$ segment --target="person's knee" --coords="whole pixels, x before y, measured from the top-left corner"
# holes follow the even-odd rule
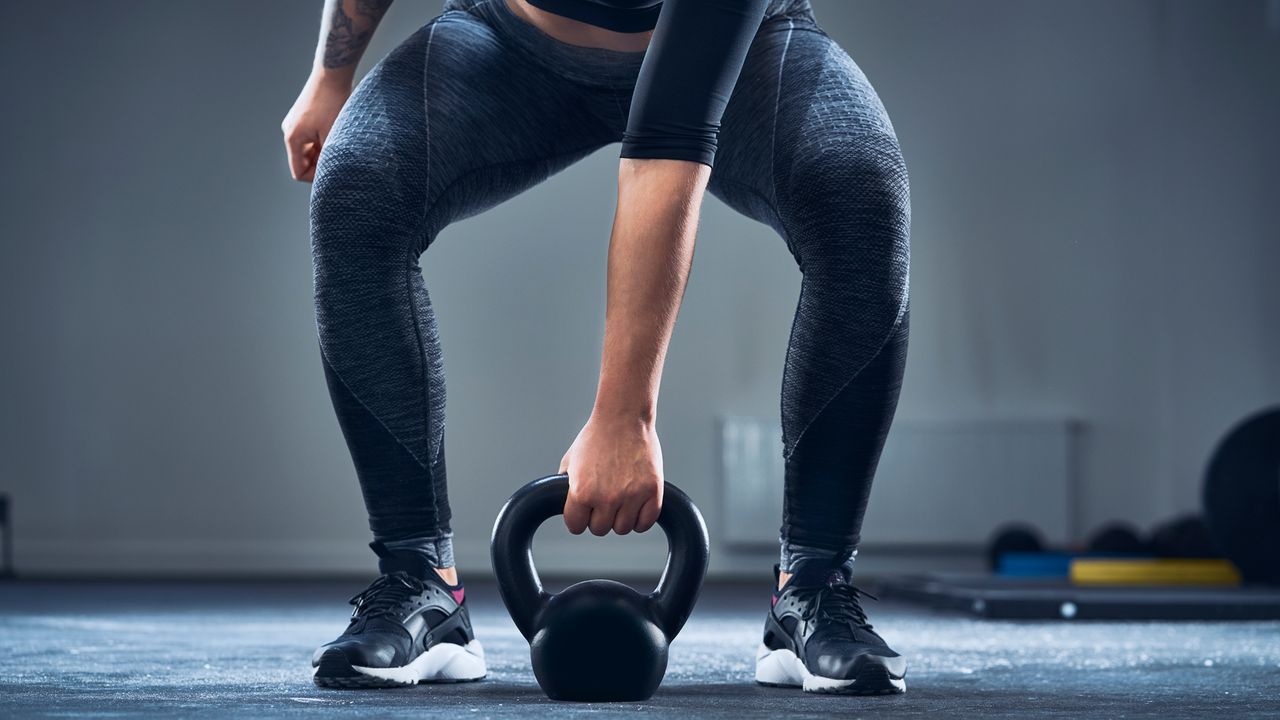
[[[864,136],[835,144],[806,163],[797,163],[784,216],[809,297],[829,310],[830,322],[854,322],[860,336],[887,335],[905,311],[908,300],[910,209],[908,178],[896,141],[890,136]]]
[[[318,278],[333,270],[349,271],[358,266],[391,262],[403,266],[409,251],[420,242],[425,222],[425,176],[416,155],[379,133],[366,128],[358,131],[340,123],[331,135],[320,156],[310,198],[311,248]]]
[[[828,145],[814,157],[794,163],[784,216],[795,236],[792,241],[802,265],[823,267],[832,264],[839,266],[855,261],[865,271],[906,272],[898,261],[905,261],[909,249],[910,203],[907,171],[896,141],[892,136],[867,135],[850,138]],[[878,257],[886,265],[878,268],[873,265]]]
[[[420,179],[406,176],[399,159],[392,157],[388,151],[365,143],[352,143],[339,140],[324,147],[319,161],[310,199],[310,213],[313,249],[319,252],[348,249],[353,246],[390,248],[402,242],[421,225],[422,217]]]
[[[311,251],[313,264],[314,300],[321,339],[332,344],[362,327],[383,308],[406,303],[407,274],[414,262],[413,247],[418,244],[423,218],[422,205],[408,201],[402,180],[393,174],[386,159],[367,149],[341,142],[324,148],[311,194]]]

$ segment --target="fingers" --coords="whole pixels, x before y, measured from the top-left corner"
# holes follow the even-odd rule
[[[572,488],[564,508],[564,519],[567,529],[573,534],[577,535],[588,529],[596,536],[604,536],[612,529],[622,534],[629,532],[634,525],[635,511],[630,516],[630,520],[625,520],[626,516],[620,512],[617,503],[598,503],[590,505],[578,498]],[[626,528],[618,531],[619,527]]]
[[[572,534],[578,535],[585,531],[589,523],[592,508],[580,499],[573,484],[571,483],[563,512],[563,516],[566,527]],[[558,473],[568,475],[570,453],[566,452],[560,461]]]
[[[592,509],[589,527],[593,535],[599,536],[603,536],[607,534],[613,525],[616,514],[616,509],[608,506],[597,506]]]
[[[563,515],[566,528],[573,534],[577,535],[583,533],[588,526],[591,518],[592,509],[577,499],[571,490],[565,506]]]
[[[606,536],[611,530],[621,536],[633,531],[645,532],[655,524],[660,512],[662,497],[662,482],[660,474],[653,483],[629,483],[624,487],[583,475],[583,469],[572,462],[572,449],[561,458],[558,472],[566,475],[570,478],[569,489],[563,509],[564,524],[571,534],[578,535],[589,529],[594,536]],[[579,468],[575,473],[571,466]]]
[[[625,535],[635,529],[640,508],[639,503],[631,502],[623,505],[618,511],[613,519],[612,528],[618,535]]]
[[[661,504],[661,496],[649,500],[640,508],[634,529],[638,532],[645,532],[652,528],[660,514]]]
[[[286,149],[292,177],[296,180],[310,182],[314,177],[315,167],[320,145],[317,138],[311,137],[296,132],[286,135]]]
[[[320,143],[308,143],[304,148],[303,152],[305,160],[305,170],[302,174],[299,179],[305,182],[312,182],[315,176],[320,150]]]
[[[633,531],[641,533],[648,531],[655,524],[660,513],[662,498],[661,485],[659,489],[657,496],[638,495],[624,502],[616,514],[613,525],[614,531],[621,536]]]
[[[614,526],[614,520],[617,513],[616,506],[602,505],[591,506],[576,498],[571,490],[570,495],[566,502],[563,515],[566,527],[571,533],[577,535],[588,529],[596,536],[605,536]]]

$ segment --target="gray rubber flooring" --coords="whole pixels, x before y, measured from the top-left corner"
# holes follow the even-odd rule
[[[868,603],[873,622],[910,662],[905,696],[867,698],[808,695],[795,690],[758,687],[753,682],[753,656],[768,599],[767,586],[709,585],[685,631],[674,644],[665,683],[648,703],[611,705],[556,704],[543,697],[529,670],[528,649],[505,614],[492,585],[468,587],[476,628],[488,656],[490,678],[474,684],[355,691],[321,690],[310,683],[308,660],[313,647],[334,637],[346,623],[346,599],[364,585],[356,582],[269,584],[235,583],[10,583],[0,583],[0,717],[431,717],[472,718],[520,716],[565,717],[594,713],[699,717],[1042,717],[1280,717],[1280,623],[1146,623],[990,622],[936,614],[910,606]]]

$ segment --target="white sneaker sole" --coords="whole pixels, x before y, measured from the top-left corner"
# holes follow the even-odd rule
[[[820,693],[873,695],[882,694],[895,694],[905,692],[905,677],[894,677],[884,665],[870,662],[858,671],[853,679],[828,678],[812,674],[792,651],[786,649],[772,650],[762,643],[757,650],[756,682],[764,685],[784,687],[801,687],[805,692]]]
[[[390,687],[429,683],[468,682],[484,678],[487,673],[483,648],[477,639],[464,646],[450,643],[442,643],[432,647],[405,666],[389,668],[374,668],[348,664],[340,652],[331,657],[326,653],[313,673],[315,684],[327,687]]]

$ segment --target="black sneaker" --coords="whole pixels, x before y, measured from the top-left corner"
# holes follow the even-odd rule
[[[859,600],[865,593],[850,584],[847,572],[841,567],[800,567],[781,591],[774,590],[772,608],[766,621],[763,640],[757,652],[756,681],[762,685],[800,687],[806,692],[869,695],[901,693],[905,691],[906,660],[888,646],[868,622]],[[779,570],[775,565],[775,582]]]
[[[450,586],[413,553],[397,555],[376,541],[370,545],[379,556],[380,577],[349,601],[354,607],[349,626],[341,636],[317,649],[312,658],[315,685],[333,688],[374,688],[407,686],[422,682],[460,682],[478,680],[487,675],[483,651],[473,632],[464,599],[463,585]]]

